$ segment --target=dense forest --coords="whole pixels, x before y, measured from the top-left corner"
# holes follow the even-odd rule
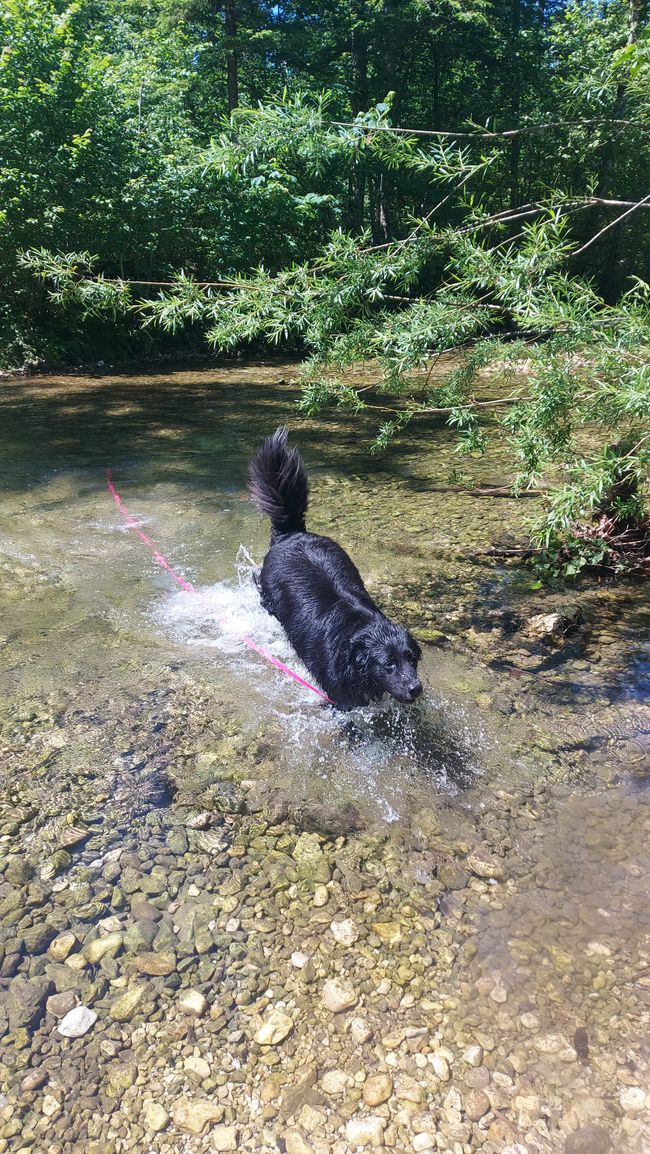
[[[439,410],[458,428],[462,447],[480,452],[484,435],[473,390],[477,372],[488,363],[528,359],[530,388],[506,408],[504,419],[518,464],[517,485],[532,484],[551,460],[573,472],[537,533],[569,572],[606,556],[616,561],[633,531],[635,563],[646,564],[647,542],[637,540],[648,461],[650,202],[650,45],[645,0],[320,0],[268,4],[263,0],[6,0],[0,19],[0,223],[0,365],[50,364],[197,349],[257,348],[263,342],[297,351],[304,358],[304,406],[313,411],[330,402],[360,408],[365,399],[345,382],[346,366],[369,358],[379,367],[383,390],[400,396],[398,412],[378,428],[378,448],[423,411]],[[575,457],[575,430],[599,420],[607,433],[598,451]],[[427,376],[433,359],[450,349],[462,351],[461,364],[433,388]],[[578,538],[570,529],[589,514],[597,521]]]

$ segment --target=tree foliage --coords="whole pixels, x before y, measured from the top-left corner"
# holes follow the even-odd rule
[[[543,7],[528,0],[426,0],[310,0],[309,4],[188,0],[181,8],[164,0],[9,0],[1,20],[5,47],[0,60],[0,180],[3,190],[3,343],[8,356],[89,355],[107,332],[133,344],[143,339],[178,342],[200,332],[217,351],[268,343],[303,353],[303,408],[314,413],[327,404],[366,408],[369,394],[348,384],[351,364],[367,361],[378,374],[376,450],[424,414],[437,414],[457,430],[460,450],[479,453],[495,426],[511,445],[516,487],[551,485],[554,492],[533,534],[548,570],[573,574],[592,562],[644,566],[648,550],[643,535],[650,407],[648,289],[644,281],[650,249],[649,41],[642,0],[572,0]],[[504,396],[485,398],[487,381],[505,384]]]

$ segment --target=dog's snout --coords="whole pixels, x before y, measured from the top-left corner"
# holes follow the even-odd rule
[[[409,695],[410,693],[411,700],[414,700],[421,695],[423,689],[422,684],[418,679],[408,687]]]

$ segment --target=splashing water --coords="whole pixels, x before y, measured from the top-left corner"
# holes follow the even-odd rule
[[[157,627],[177,645],[202,656],[238,703],[250,697],[249,715],[259,724],[261,715],[279,738],[274,754],[281,772],[306,794],[316,784],[329,800],[361,797],[387,822],[397,821],[418,795],[435,791],[457,792],[482,773],[488,740],[478,718],[472,717],[467,706],[430,691],[414,706],[403,706],[389,699],[344,714],[314,701],[313,695],[276,674],[240,643],[236,634],[245,632],[307,678],[311,675],[294,653],[279,622],[262,608],[254,579],[258,567],[246,548],[240,545],[236,561],[237,581],[196,588],[196,597],[177,590],[150,610]]]

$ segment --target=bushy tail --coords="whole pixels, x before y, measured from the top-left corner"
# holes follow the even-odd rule
[[[250,492],[253,500],[260,510],[268,515],[271,521],[273,532],[277,534],[286,534],[305,531],[305,518],[308,502],[308,480],[304,463],[297,449],[287,447],[288,431],[286,427],[280,427],[271,436],[267,437],[250,464]]]

